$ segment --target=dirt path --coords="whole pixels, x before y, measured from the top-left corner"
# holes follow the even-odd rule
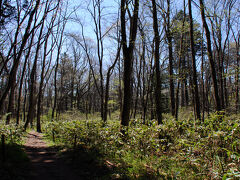
[[[48,147],[44,141],[42,140],[42,136],[41,134],[34,131],[31,131],[28,135],[26,144],[25,145],[25,149],[28,156],[31,161],[32,166],[31,167],[29,180],[33,180],[31,179],[38,180],[74,180],[83,179],[80,177],[76,176],[75,172],[67,165],[65,164],[64,160],[57,157],[56,151],[54,148]]]

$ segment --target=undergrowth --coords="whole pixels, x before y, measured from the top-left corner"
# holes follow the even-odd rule
[[[162,125],[158,125],[155,120],[150,121],[147,125],[142,124],[142,119],[137,119],[131,120],[130,126],[126,129],[128,137],[124,137],[120,132],[119,120],[110,120],[104,127],[99,117],[93,117],[87,120],[83,119],[81,114],[74,112],[68,112],[59,117],[58,121],[52,122],[50,121],[44,124],[43,129],[49,139],[54,140],[56,144],[61,144],[69,148],[77,149],[78,145],[90,149],[96,149],[102,156],[104,160],[112,168],[116,169],[114,177],[122,178],[127,177],[131,179],[203,179],[240,179],[240,114],[225,116],[217,114],[211,114],[204,122],[197,122],[191,117],[177,121],[172,117],[166,114],[164,116],[164,120]]]
[[[29,160],[24,150],[23,149],[23,145],[25,140],[25,136],[26,134],[23,129],[22,125],[16,126],[15,122],[14,124],[5,125],[5,121],[1,121],[0,124],[0,175],[0,179],[3,180],[8,180],[12,179],[17,180],[21,180],[26,178],[29,171]],[[4,145],[3,147],[3,142],[2,135],[4,135]]]

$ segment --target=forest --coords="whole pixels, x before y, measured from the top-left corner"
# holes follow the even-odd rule
[[[1,180],[62,179],[76,180],[81,179],[216,179],[231,180],[240,179],[240,40],[240,1],[234,0],[93,0],[0,0],[0,176]]]

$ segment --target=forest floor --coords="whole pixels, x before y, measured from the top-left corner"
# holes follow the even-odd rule
[[[107,167],[99,166],[100,164],[96,162],[96,158],[92,157],[86,150],[82,150],[80,154],[78,152],[78,157],[75,158],[79,162],[75,163],[74,157],[74,153],[72,152],[59,153],[59,147],[51,146],[47,145],[47,144],[43,139],[43,135],[34,131],[28,132],[28,134],[25,146],[25,150],[31,162],[31,164],[29,180],[33,179],[36,180],[62,180],[69,179],[67,180],[90,179],[95,179],[110,178],[110,171]]]
[[[26,152],[31,162],[31,171],[29,179],[40,180],[44,179],[45,180],[52,180],[59,179],[57,180],[65,179],[69,179],[73,180],[78,179],[73,170],[68,167],[63,160],[57,156],[57,149],[55,148],[50,147],[44,142],[42,138],[43,138],[42,134],[38,133],[34,131],[30,131],[28,135],[25,147]]]

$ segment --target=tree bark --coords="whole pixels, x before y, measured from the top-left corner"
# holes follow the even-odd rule
[[[191,0],[188,0],[189,13],[190,29],[190,43],[192,64],[193,76],[193,80],[194,100],[194,104],[196,112],[196,118],[199,120],[201,120],[200,108],[199,93],[198,88],[197,75],[196,64],[195,53],[194,44],[193,27],[192,11],[191,4]]]
[[[166,36],[168,41],[169,65],[168,69],[169,73],[169,77],[170,91],[170,107],[172,116],[176,115],[175,114],[175,103],[174,90],[173,69],[173,56],[172,39],[172,34],[170,24],[170,0],[167,0],[167,10],[165,23],[166,23],[165,31],[166,29]]]
[[[51,20],[51,24],[49,28],[48,29],[46,36],[44,39],[44,49],[43,60],[42,64],[41,77],[40,81],[38,94],[37,109],[37,132],[41,133],[42,132],[41,127],[41,121],[40,117],[42,112],[42,100],[44,92],[44,87],[43,89],[45,74],[45,70],[47,54],[48,40],[51,32],[54,25],[54,24],[56,17],[57,12],[58,10],[59,4],[58,2],[57,7],[55,14],[52,18]],[[52,43],[52,48],[51,47],[50,51],[53,51],[53,49],[52,49],[54,46]],[[45,8],[47,9],[47,4]],[[47,13],[46,11],[45,13]]]
[[[238,112],[240,107],[239,100],[239,79],[240,63],[239,50],[240,44],[239,46],[240,42],[239,44],[240,38],[240,34],[238,37],[238,40],[236,40],[236,55],[237,61],[235,73],[235,90],[236,88],[235,93],[236,94],[235,107],[236,113]]]
[[[158,124],[162,124],[162,115],[161,98],[161,84],[160,69],[159,52],[160,39],[159,35],[158,26],[158,20],[157,15],[156,4],[155,0],[152,0],[153,14],[153,26],[154,32],[155,48],[154,53],[155,69],[155,98],[156,108],[156,112],[158,123]]]
[[[130,17],[130,31],[129,42],[129,46],[127,46],[126,26],[125,17],[127,5],[126,4],[126,0],[121,0],[121,26],[122,46],[123,51],[124,67],[124,75],[123,79],[124,83],[124,91],[123,104],[123,108],[121,116],[121,131],[124,135],[126,132],[124,128],[125,126],[126,128],[129,124],[130,118],[130,113],[132,97],[132,84],[131,80],[132,76],[133,52],[135,45],[135,43],[137,31],[138,9],[139,11],[139,0],[135,0],[134,4],[134,8],[133,17]]]
[[[107,121],[108,106],[109,92],[110,76],[111,78],[112,71],[114,68],[120,56],[121,46],[119,46],[117,52],[114,62],[111,67],[109,67],[107,74],[106,82],[105,91],[104,109],[104,115],[103,122],[106,123]]]
[[[215,100],[216,108],[217,111],[221,111],[222,107],[221,106],[221,102],[219,97],[217,81],[216,74],[215,66],[213,58],[212,50],[211,45],[211,37],[210,33],[205,17],[205,7],[203,1],[204,0],[199,0],[200,4],[201,18],[202,18],[203,26],[205,30],[205,33],[207,41],[207,45],[208,57],[211,69],[211,75],[213,84],[214,92],[214,96]]]
[[[34,116],[36,109],[37,101],[36,97],[37,99],[36,92],[37,94],[36,88],[36,84],[37,84],[36,80],[37,76],[37,63],[40,49],[42,44],[41,40],[43,32],[44,26],[45,16],[46,18],[45,14],[44,15],[42,19],[42,23],[41,28],[39,34],[39,39],[38,41],[36,50],[33,64],[30,76],[30,81],[29,88],[30,86],[29,101],[28,114],[26,122],[24,126],[25,131],[26,130],[28,126],[29,122],[31,124],[31,128],[32,127]],[[43,12],[46,13],[46,6],[45,8],[45,12]],[[35,18],[35,21],[37,21],[37,18]]]
[[[33,41],[34,37],[34,33],[33,32],[32,36],[29,46],[28,52],[27,52],[24,63],[21,77],[20,82],[19,86],[20,84],[18,95],[17,109],[16,118],[16,122],[17,126],[19,123],[20,113],[21,99],[22,89],[24,78],[27,65],[27,62],[30,55]]]
[[[11,88],[9,96],[8,110],[7,111],[8,114],[6,118],[6,124],[9,124],[10,122],[11,117],[13,116],[14,110],[14,99],[15,91],[16,83],[16,79],[14,79],[14,82]]]
[[[59,44],[57,45],[58,47],[56,61],[55,69],[54,74],[54,101],[52,111],[52,122],[55,116],[55,110],[57,115],[57,101],[58,97],[57,80],[57,76],[59,64],[60,56],[62,45],[64,33],[66,22],[67,20],[65,16],[67,15],[64,15],[64,20],[63,22],[61,31],[57,32],[60,34]],[[61,20],[60,18],[59,21],[59,27],[57,28],[60,28],[61,22],[60,24]]]
[[[182,80],[183,76],[183,73],[181,65],[182,65],[183,53],[183,41],[184,33],[183,33],[184,31],[186,15],[185,4],[185,0],[183,0],[183,6],[184,12],[183,12],[184,14],[182,24],[182,30],[180,44],[180,50],[178,66],[178,70],[179,74],[176,92],[175,107],[175,119],[178,120],[178,116],[179,102],[179,92],[180,84],[183,84]],[[181,104],[184,104],[183,98],[184,99],[182,95],[182,101],[183,103]],[[183,86],[182,88],[182,93],[183,91]]]

